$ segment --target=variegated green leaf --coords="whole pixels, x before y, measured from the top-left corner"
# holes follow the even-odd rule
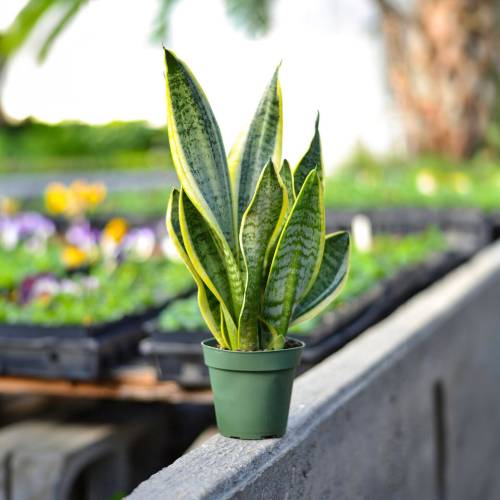
[[[294,183],[293,176],[289,162],[285,159],[283,162],[282,167],[279,173],[287,191],[290,202],[289,205],[289,209],[291,210],[295,196]]]
[[[281,170],[279,172],[280,177],[285,187],[287,194],[288,199],[287,208],[285,216],[281,221],[281,226],[279,229],[279,235],[282,229],[285,224],[289,214],[293,206],[295,199],[295,195],[293,185],[293,175],[288,161],[284,160]],[[271,246],[266,257],[265,266],[266,274],[268,274],[269,268],[276,249],[277,239],[275,239]]]
[[[281,165],[282,123],[282,112],[281,91],[278,79],[278,68],[263,95],[244,141],[232,149],[230,155],[230,169],[234,195],[235,208],[238,224],[241,222],[242,217],[252,198],[261,172],[268,160],[272,159],[275,165]]]
[[[228,167],[222,139],[219,128],[207,99],[197,81],[185,64],[171,52],[165,49],[167,101],[167,124],[170,148],[177,174],[184,189],[192,202],[203,215],[212,229],[227,240],[231,249],[236,253],[237,237]]]
[[[312,169],[317,169],[319,175],[321,180],[323,179],[323,169],[321,149],[321,144],[319,132],[319,113],[318,113],[315,124],[315,132],[309,148],[296,167],[294,173],[294,183],[295,193],[299,192],[306,178]]]
[[[227,322],[231,319],[233,324],[228,325],[228,333],[236,332],[235,325],[240,312],[243,293],[243,288],[237,264],[225,240],[220,240],[215,232],[211,230],[206,221],[186,194],[182,192],[179,201],[179,217],[182,236],[186,251],[196,271],[205,284],[216,297],[221,304]],[[236,344],[236,339],[231,338],[231,345]]]
[[[166,223],[170,237],[174,243],[180,256],[196,282],[198,289],[198,302],[201,313],[210,331],[221,347],[229,348],[229,342],[220,328],[221,318],[220,305],[218,300],[206,286],[195,269],[187,254],[182,237],[179,218],[179,203],[180,193],[178,189],[173,189],[170,196],[167,208]]]
[[[293,207],[279,240],[271,266],[264,295],[263,312],[262,319],[269,328],[272,334],[285,337],[294,306],[309,291],[317,276],[321,263],[324,245],[324,230],[325,226],[323,196],[323,189],[318,173],[313,169],[306,179]]]
[[[350,247],[350,242],[349,233],[343,231],[328,235],[325,240],[325,245],[322,262],[318,275],[314,284],[307,294],[297,305],[294,310],[292,318],[292,324],[296,324],[310,319],[318,314],[326,308],[335,298],[340,292],[347,278],[349,261]]]
[[[254,196],[242,219],[240,233],[240,243],[246,271],[246,281],[243,305],[239,320],[239,332],[240,348],[244,350],[259,350],[259,328],[258,319],[261,307],[261,291],[265,283],[264,268],[267,253],[272,246],[284,219],[287,208],[287,195],[272,162],[269,160],[258,181]]]

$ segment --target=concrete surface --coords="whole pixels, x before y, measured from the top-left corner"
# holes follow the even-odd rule
[[[500,496],[500,318],[500,244],[495,244],[430,288],[414,298],[389,317],[297,380],[294,390],[288,433],[282,440],[240,441],[216,436],[142,483],[128,498],[132,500],[181,499],[291,499],[379,500],[497,500]]]

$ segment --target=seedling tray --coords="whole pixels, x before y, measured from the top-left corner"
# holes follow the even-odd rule
[[[304,341],[306,345],[298,372],[302,373],[339,349],[366,329],[383,319],[412,296],[432,283],[469,258],[473,252],[448,251],[440,254],[423,263],[407,267],[391,277],[381,281],[373,288],[366,293],[339,307],[336,311],[325,315],[321,325],[315,330],[306,334],[293,334],[294,337]],[[140,342],[140,352],[154,361],[157,367],[157,372],[159,380],[175,380],[184,387],[191,388],[207,387],[209,385],[208,372],[203,362],[200,342],[211,335],[206,331],[196,331],[162,332],[158,330],[156,322],[151,320],[145,327],[150,336]]]
[[[491,226],[493,218],[488,218],[481,210],[466,208],[452,208],[444,209],[401,207],[395,208],[378,208],[354,210],[353,209],[327,210],[326,215],[326,224],[329,232],[340,230],[350,230],[352,221],[355,216],[361,214],[366,215],[370,221],[374,233],[386,233],[406,235],[410,233],[421,232],[433,225],[446,233],[457,233],[473,239],[475,244],[485,244],[491,241]],[[500,228],[500,212],[496,219]]]
[[[492,239],[496,240],[500,239],[500,211],[494,211],[487,215],[487,219],[491,233]]]
[[[366,293],[343,305],[337,310],[332,313],[326,314],[320,327],[306,335],[296,335],[307,344],[302,357],[301,370],[305,371],[313,366],[332,353],[338,350],[366,329],[382,320],[413,296],[430,285],[467,260],[475,253],[471,248],[466,251],[460,251],[452,250],[435,255],[425,262],[407,267],[380,282],[373,288]]]
[[[474,253],[488,242],[490,233],[483,216],[476,211],[439,211],[414,209],[396,210],[381,210],[363,211],[371,220],[375,233],[407,234],[424,230],[432,225],[442,228],[450,238],[452,249],[435,255],[425,262],[409,266],[390,277],[380,281],[377,285],[366,293],[340,307],[332,313],[326,314],[322,323],[317,329],[307,334],[294,334],[306,344],[302,357],[299,373],[303,372],[340,348],[369,327],[382,320],[411,297],[434,282],[471,257]],[[173,379],[186,388],[205,387],[209,385],[208,372],[203,363],[200,342],[211,335],[206,331],[180,332],[159,332],[155,321],[146,324],[149,337],[141,341],[140,352],[155,362],[159,380]],[[330,231],[349,228],[353,217],[359,212],[337,212],[327,220]]]
[[[150,320],[174,299],[169,299],[161,304],[136,314],[127,315],[117,320],[90,326],[78,325],[44,326],[32,324],[0,324],[0,374],[4,375],[27,376],[45,378],[61,378],[73,380],[95,380],[106,376],[111,369],[137,356],[139,341],[145,336],[144,323]],[[187,296],[191,291],[176,298],[182,298]]]

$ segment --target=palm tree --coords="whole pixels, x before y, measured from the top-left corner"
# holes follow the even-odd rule
[[[387,0],[376,0],[381,12],[382,29],[386,43],[388,75],[393,94],[403,120],[409,149],[414,152],[439,152],[457,158],[470,156],[481,144],[495,108],[496,74],[495,48],[498,41],[497,9],[495,0],[417,0],[412,11],[407,13],[397,8]]]
[[[499,8],[495,0],[415,0],[413,8],[409,12],[397,7],[393,0],[373,0],[379,7],[381,24],[386,46],[388,80],[403,121],[409,150],[414,153],[437,152],[460,158],[472,154],[480,145],[496,105],[497,71],[495,48],[498,37]],[[12,24],[0,38],[0,124],[2,119],[1,96],[1,83],[8,61],[24,43],[38,23],[49,12],[57,12],[56,21],[39,49],[38,58],[42,62],[53,44],[88,0],[29,0]],[[225,0],[228,15],[251,34],[265,33],[271,27],[271,9],[273,0]],[[155,39],[164,39],[168,30],[168,22],[172,8],[178,0],[158,0],[158,12],[153,32]]]
[[[30,0],[18,14],[10,26],[2,33],[0,33],[0,126],[8,123],[8,118],[2,106],[2,86],[4,82],[9,60],[13,57],[24,44],[40,21],[50,12],[57,12],[56,21],[52,28],[47,34],[38,52],[38,57],[39,61],[43,61],[47,55],[53,43],[64,29],[76,15],[87,0]]]

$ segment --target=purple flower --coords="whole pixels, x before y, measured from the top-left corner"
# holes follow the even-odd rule
[[[135,228],[129,231],[125,236],[122,243],[123,250],[142,260],[148,259],[153,254],[156,244],[156,236],[154,230],[149,227],[143,227],[141,228]]]
[[[55,225],[51,220],[37,213],[31,212],[26,212],[11,216],[0,217],[0,244],[8,249],[14,249],[21,241],[30,240],[36,240],[41,243],[45,243],[47,239],[55,233]]]
[[[0,244],[5,248],[9,250],[15,248],[19,242],[20,236],[19,226],[12,219],[8,217],[0,217]]]
[[[38,213],[32,212],[25,212],[13,217],[14,221],[18,225],[20,236],[23,238],[34,236],[46,239],[55,233],[55,224],[48,218]]]
[[[19,300],[21,304],[25,304],[37,297],[41,295],[48,294],[53,295],[59,292],[59,284],[56,277],[50,273],[42,273],[25,278],[21,283],[19,289]]]
[[[67,230],[65,235],[67,242],[87,252],[93,249],[96,245],[98,241],[99,237],[99,232],[91,227],[88,221],[87,221],[74,224]]]

